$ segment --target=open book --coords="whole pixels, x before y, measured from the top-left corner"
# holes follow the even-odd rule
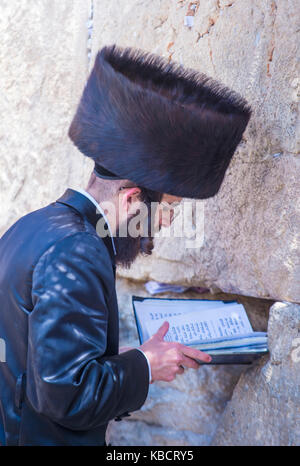
[[[194,299],[188,299],[146,298],[134,296],[132,298],[134,312],[139,338],[141,344],[152,336],[166,320],[170,323],[169,330],[165,337],[165,341],[175,341],[198,349],[211,355],[213,361],[207,364],[250,364],[254,359],[268,352],[266,332],[254,332],[243,306],[235,301],[221,301]],[[205,364],[201,361],[197,362]]]

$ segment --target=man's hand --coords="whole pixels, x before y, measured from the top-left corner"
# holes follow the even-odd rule
[[[167,342],[163,340],[169,328],[169,323],[165,321],[158,331],[150,339],[140,346],[140,349],[145,353],[149,360],[151,367],[152,379],[150,383],[160,380],[161,381],[170,381],[174,380],[177,374],[181,374],[185,371],[183,366],[196,369],[201,366],[194,360],[197,359],[207,362],[211,362],[211,357],[207,354],[196,349],[174,342]]]

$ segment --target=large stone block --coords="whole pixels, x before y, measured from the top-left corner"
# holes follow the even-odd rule
[[[242,94],[253,107],[253,115],[241,143],[232,160],[218,195],[206,201],[198,201],[204,206],[204,242],[200,248],[186,249],[184,238],[158,239],[153,257],[138,260],[130,270],[120,270],[118,275],[139,280],[152,279],[167,282],[205,286],[226,292],[273,299],[300,302],[299,273],[299,214],[300,174],[298,109],[299,101],[299,74],[297,70],[297,57],[299,53],[299,40],[297,36],[297,0],[250,2],[246,0],[225,1],[213,0],[198,3],[192,28],[185,26],[184,19],[189,10],[189,1],[170,2],[129,0],[121,8],[117,0],[106,2],[95,0],[92,58],[102,45],[114,43],[124,46],[135,46],[162,55],[168,59],[206,73]]]
[[[77,104],[88,71],[87,36],[88,2],[81,0],[74,2],[33,0],[24,2],[1,1],[1,18],[0,22],[1,38],[0,61],[1,73],[1,99],[0,103],[1,123],[0,136],[1,140],[0,175],[1,192],[0,197],[1,210],[0,215],[0,235],[15,221],[22,215],[47,204],[58,198],[67,187],[79,187],[86,179],[88,166],[83,157],[72,145],[67,136],[67,131]]]
[[[268,329],[270,356],[265,356],[255,365],[243,373],[233,393],[232,400],[228,403],[212,443],[216,445],[284,446],[300,446],[300,305],[276,302],[271,308]]]

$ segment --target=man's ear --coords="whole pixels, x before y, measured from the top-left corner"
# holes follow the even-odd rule
[[[122,190],[121,207],[126,211],[128,211],[131,205],[138,200],[138,196],[140,195],[141,191],[142,190],[138,187],[133,187],[129,188],[126,188]]]

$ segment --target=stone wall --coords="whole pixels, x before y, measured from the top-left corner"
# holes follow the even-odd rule
[[[73,147],[67,136],[67,131],[88,72],[87,35],[88,2],[84,0],[68,1],[50,0],[32,0],[19,2],[2,1],[0,8],[1,12],[0,29],[1,38],[0,61],[1,87],[0,113],[1,117],[0,137],[1,141],[0,174],[0,235],[22,215],[41,207],[58,198],[67,187],[79,187],[87,178],[89,162]]]
[[[279,300],[272,308],[270,321],[271,355],[249,369],[238,367],[204,367],[197,372],[190,370],[170,384],[160,383],[152,385],[145,406],[126,421],[111,423],[109,436],[113,444],[183,445],[234,444],[299,444],[299,420],[295,416],[300,403],[297,361],[291,359],[293,341],[298,338],[299,306],[290,303],[300,303],[299,229],[300,193],[299,172],[299,71],[296,66],[300,43],[296,30],[298,3],[294,0],[203,0],[199,1],[129,0],[81,0],[60,2],[56,0],[31,0],[24,2],[2,2],[0,19],[1,45],[0,54],[1,80],[0,235],[23,214],[43,206],[59,197],[67,187],[79,187],[86,183],[92,163],[80,154],[68,140],[67,131],[94,58],[100,47],[107,44],[139,47],[210,75],[242,94],[253,107],[253,115],[241,143],[232,160],[219,193],[213,198],[195,203],[204,214],[200,233],[204,235],[204,243],[197,247],[186,248],[186,238],[157,239],[152,258],[138,259],[130,270],[119,270],[118,289],[121,325],[121,344],[138,345],[130,301],[131,294],[147,295],[142,284],[149,279],[172,283],[208,287],[211,293],[201,297],[212,299],[235,299],[243,303],[255,330],[266,330],[270,305]],[[188,239],[199,223],[194,220],[186,234]],[[185,25],[185,16],[194,14],[191,28]],[[189,293],[184,297],[200,297]]]
[[[96,2],[95,47],[114,41],[128,45],[138,45],[214,77],[241,93],[253,107],[254,112],[241,143],[232,160],[218,195],[208,200],[198,202],[204,204],[204,243],[200,248],[186,250],[181,238],[159,240],[152,259],[139,259],[131,270],[119,271],[121,276],[138,280],[152,279],[165,282],[180,283],[209,287],[227,292],[259,297],[300,302],[299,282],[300,268],[299,260],[300,192],[299,175],[300,169],[299,146],[299,70],[296,65],[299,48],[296,30],[297,17],[294,13],[298,10],[297,1],[255,1],[239,0],[221,1],[215,0],[201,1],[194,17],[194,26],[190,29],[183,25],[190,1],[174,2],[151,1],[151,15],[144,15],[149,2],[126,1],[125,11],[118,9],[116,1],[111,1],[108,9],[102,8],[102,2]]]
[[[300,446],[300,329],[300,305],[277,302],[271,307],[268,328],[268,336],[270,355],[264,357],[256,364],[243,373],[235,389],[231,400],[227,405],[212,442],[213,445],[292,446]]]

